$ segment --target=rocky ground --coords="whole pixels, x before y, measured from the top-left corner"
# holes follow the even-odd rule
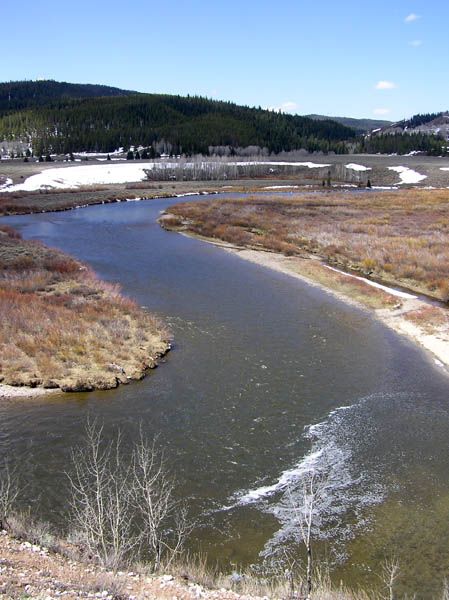
[[[245,597],[224,588],[212,591],[196,583],[185,580],[176,579],[171,575],[153,576],[127,571],[111,572],[94,565],[84,564],[51,552],[45,547],[13,539],[3,531],[0,534],[0,599],[25,599],[54,600],[62,598],[66,600],[74,600],[82,598],[99,598],[107,600],[133,600],[163,598],[174,600],[192,600],[202,598],[216,598],[222,600],[234,600]]]

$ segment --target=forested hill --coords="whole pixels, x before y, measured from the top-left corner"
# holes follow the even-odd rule
[[[0,117],[8,112],[31,107],[43,106],[55,100],[75,98],[110,97],[125,96],[138,93],[133,91],[129,91],[103,85],[85,84],[76,84],[64,82],[59,82],[51,80],[44,80],[40,81],[24,81],[0,83]]]
[[[387,127],[393,123],[387,120],[368,119],[368,118],[362,119],[346,117],[335,117],[313,114],[307,115],[307,117],[317,120],[332,120],[342,124],[353,129],[359,133],[366,133],[374,129]]]
[[[345,141],[355,138],[354,130],[330,120],[316,121],[308,118],[202,98],[152,94],[138,94],[101,86],[76,86],[45,81],[0,84],[0,107],[10,107],[0,113],[0,139],[30,142],[36,154],[87,151],[109,152],[120,147],[128,148],[133,145],[150,146],[164,141],[173,153],[209,153],[211,147],[222,147],[223,152],[232,153],[235,149],[250,146],[266,147],[270,153],[304,148],[310,151],[346,151]],[[77,97],[85,92],[87,97]]]

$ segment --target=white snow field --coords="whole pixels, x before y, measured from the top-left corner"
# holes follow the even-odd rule
[[[399,173],[400,180],[399,184],[414,184],[418,183],[427,178],[427,175],[422,175],[415,171],[407,167],[401,166],[395,167],[388,167],[389,170]]]
[[[141,162],[127,161],[126,164],[108,164],[53,168],[48,169],[38,174],[31,176],[22,183],[3,187],[0,191],[34,191],[47,188],[52,189],[56,188],[60,189],[75,188],[83,186],[107,184],[120,184],[144,181],[146,177],[146,170],[157,168],[199,168],[207,166],[252,166],[256,165],[306,167],[311,169],[328,167],[332,165],[309,162],[256,161],[246,161],[219,163],[206,161],[202,163],[187,162],[183,163],[171,162],[173,163]]]

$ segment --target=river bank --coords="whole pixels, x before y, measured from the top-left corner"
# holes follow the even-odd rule
[[[449,369],[449,317],[447,309],[430,305],[416,297],[406,297],[397,294],[397,290],[386,291],[378,290],[374,292],[369,282],[353,282],[351,276],[340,273],[330,273],[326,270],[326,266],[321,264],[313,264],[313,274],[309,265],[305,264],[306,260],[260,251],[226,248],[231,252],[246,260],[300,279],[329,292],[341,299],[371,310],[385,324],[399,334],[405,335],[433,355],[435,359]],[[384,308],[375,308],[382,303],[386,304]]]
[[[446,236],[444,215],[448,212],[448,192],[443,190],[353,196],[329,193],[320,197],[309,195],[293,198],[251,196],[247,199],[202,203],[191,203],[174,206],[159,221],[164,228],[182,232],[222,246],[241,258],[317,285],[340,298],[371,310],[382,322],[395,331],[408,337],[431,353],[439,364],[449,367],[449,312],[446,305],[449,283],[443,245]],[[427,299],[425,295],[434,297],[438,302]]]
[[[48,390],[58,390],[67,392],[114,388],[123,383],[142,378],[148,370],[157,366],[159,360],[170,348],[169,335],[162,323],[131,300],[122,295],[118,286],[100,281],[89,268],[66,254],[36,242],[23,240],[15,230],[3,225],[0,229],[0,310],[2,317],[0,328],[0,397],[36,396]]]
[[[77,600],[81,598],[100,598],[106,600],[136,600],[152,598],[187,600],[209,599],[226,600],[256,600],[284,598],[293,593],[297,594],[298,581],[291,581],[283,574],[271,579],[252,576],[248,573],[223,574],[207,569],[201,557],[187,557],[163,571],[155,574],[145,569],[145,565],[124,565],[122,570],[110,571],[90,561],[82,561],[77,554],[77,549],[65,541],[57,541],[63,552],[48,548],[37,540],[28,541],[23,538],[16,538],[5,531],[0,531],[1,558],[0,563],[0,599],[7,600],[20,597],[35,598]],[[355,592],[341,587],[334,589],[325,575],[320,575],[315,582],[314,597],[332,600],[362,600],[380,598],[379,593],[372,591],[369,595],[363,591]]]

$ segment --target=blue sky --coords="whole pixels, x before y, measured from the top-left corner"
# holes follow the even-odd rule
[[[2,48],[0,56],[0,80],[36,79],[41,77],[72,82],[101,83],[140,91],[185,94],[199,94],[249,105],[276,108],[300,114],[317,113],[330,115],[398,119],[420,112],[431,112],[449,109],[449,0],[375,0],[277,0],[176,0],[156,2],[152,0],[39,0],[1,0],[0,13]]]

